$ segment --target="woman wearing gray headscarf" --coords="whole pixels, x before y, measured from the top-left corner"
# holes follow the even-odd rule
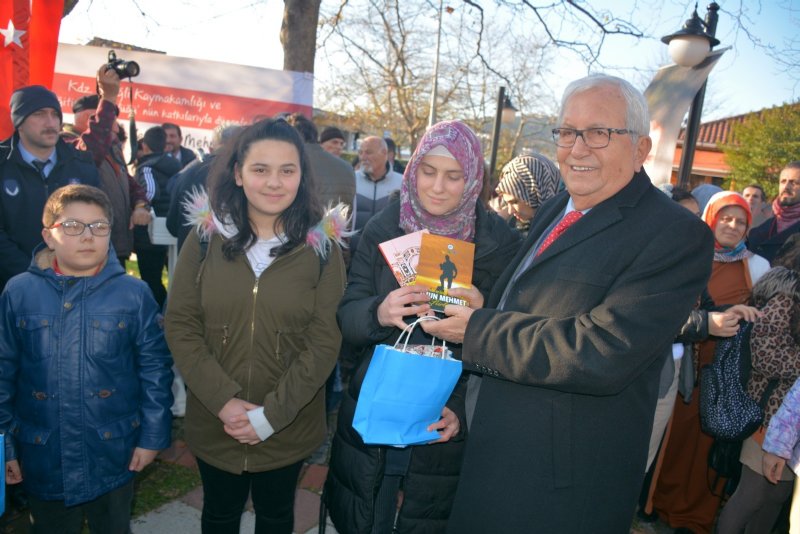
[[[711,197],[717,193],[723,191],[721,187],[711,184],[701,184],[693,189],[691,193],[697,202],[701,213],[704,211],[706,205]]]
[[[507,163],[502,169],[500,180],[495,190],[516,220],[518,229],[526,233],[530,222],[539,206],[556,194],[561,180],[561,176],[557,166],[551,161],[541,154],[519,155]]]

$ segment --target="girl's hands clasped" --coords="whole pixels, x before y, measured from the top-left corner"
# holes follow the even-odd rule
[[[241,443],[255,445],[261,442],[251,424],[247,415],[247,411],[258,407],[258,405],[236,398],[231,398],[223,407],[217,415],[224,424],[224,429],[227,434]]]

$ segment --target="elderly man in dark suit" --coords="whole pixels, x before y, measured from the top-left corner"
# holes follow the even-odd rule
[[[423,323],[426,330],[454,342],[463,342],[463,365],[484,374],[470,431],[459,486],[448,527],[452,533],[568,533],[617,534],[629,531],[644,473],[661,369],[673,338],[694,305],[711,272],[713,240],[708,228],[697,218],[654,188],[641,166],[651,147],[647,106],[642,94],[622,79],[597,75],[572,82],[564,94],[558,128],[553,130],[561,172],[567,189],[539,208],[524,246],[500,279],[484,309],[448,306],[444,321]],[[475,308],[481,308],[477,291],[450,291],[467,297]]]

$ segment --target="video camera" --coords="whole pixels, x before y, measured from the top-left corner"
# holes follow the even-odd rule
[[[118,59],[114,50],[110,50],[108,54],[108,67],[114,70],[118,75],[120,79],[136,77],[140,74],[140,68],[139,64],[133,61],[129,61]]]

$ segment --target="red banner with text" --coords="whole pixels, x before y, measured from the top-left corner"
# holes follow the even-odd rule
[[[131,80],[123,81],[117,104],[120,110],[120,120],[128,120],[133,106],[138,131],[142,132],[150,126],[168,122],[180,125],[183,132],[183,146],[197,150],[207,150],[213,130],[218,126],[235,124],[246,125],[260,119],[286,112],[300,112],[311,118],[312,112],[313,78],[310,74],[274,70],[233,64],[170,56],[158,53],[118,50],[117,55],[120,59],[137,62],[141,68],[141,74]],[[52,87],[60,99],[67,123],[71,120],[72,105],[78,98],[96,92],[95,72],[106,61],[110,49],[90,46],[69,45],[61,43]]]

